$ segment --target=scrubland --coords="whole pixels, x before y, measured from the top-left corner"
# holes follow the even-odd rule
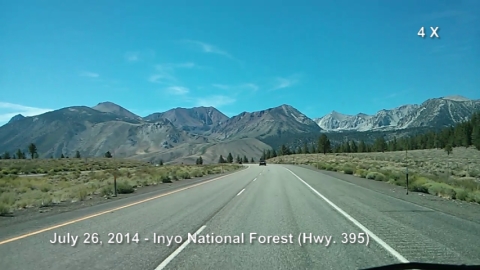
[[[130,160],[98,158],[96,159],[50,159],[28,160],[0,160],[0,215],[9,215],[21,208],[47,207],[62,203],[73,203],[92,199],[94,197],[110,198],[114,193],[113,179],[115,174],[117,181],[117,194],[130,194],[143,187],[160,185],[197,177],[222,173],[240,169],[241,165],[232,164],[204,165],[171,165],[155,166],[146,162]]]
[[[469,202],[480,203],[480,152],[474,148],[466,148],[460,147],[453,150],[452,154],[448,155],[444,150],[437,149],[429,150],[416,150],[408,151],[407,156],[405,151],[365,153],[353,153],[301,154],[275,157],[269,160],[270,163],[308,164],[323,170],[335,171],[377,181],[382,181],[401,186],[406,186],[406,170],[408,166],[409,180],[408,190],[412,191],[426,193],[450,199],[460,200]]]

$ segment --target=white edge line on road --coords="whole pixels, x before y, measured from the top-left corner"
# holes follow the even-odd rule
[[[184,248],[190,243],[190,238],[188,238],[184,243],[171,254],[159,265],[154,269],[156,270],[161,270],[165,268]],[[199,234],[202,231],[206,228],[206,225],[203,225],[202,227],[197,230],[194,234],[195,235]]]
[[[254,178],[253,181],[256,181],[257,179],[258,178]]]
[[[366,233],[371,237],[380,245],[392,255],[397,258],[400,262],[405,263],[409,263],[409,261],[380,238],[359,222],[328,199],[312,187],[301,178],[293,172],[287,168],[284,168],[287,170],[314,192],[331,206],[346,218]]]
[[[238,196],[242,194],[245,190],[245,188],[241,190],[236,196]]]

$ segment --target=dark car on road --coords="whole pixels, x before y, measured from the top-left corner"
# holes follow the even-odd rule
[[[266,166],[266,161],[265,160],[261,160],[259,164],[259,166]]]

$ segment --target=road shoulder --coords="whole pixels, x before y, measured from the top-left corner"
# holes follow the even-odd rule
[[[289,165],[304,168],[347,182],[396,198],[441,212],[480,224],[480,204],[472,203],[462,201],[446,199],[444,198],[423,193],[409,191],[407,196],[405,187],[398,186],[383,182],[371,180],[337,172],[319,170],[312,166],[308,165]]]

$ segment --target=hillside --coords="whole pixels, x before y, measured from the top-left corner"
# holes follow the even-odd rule
[[[72,157],[78,149],[82,156],[101,156],[107,151],[115,152],[116,156],[127,157],[159,150],[166,148],[171,148],[188,141],[195,141],[196,139],[186,132],[178,130],[167,120],[160,121],[155,123],[147,123],[127,117],[122,118],[110,113],[103,113],[87,107],[69,107],[37,116],[24,118],[8,124],[0,128],[0,149],[12,152],[19,148],[23,150],[27,147],[25,142],[34,142],[39,150],[40,157],[58,157],[62,154]]]
[[[270,146],[254,138],[246,138],[242,139],[209,143],[187,143],[171,149],[166,149],[151,153],[134,156],[132,158],[150,162],[157,163],[161,160],[167,163],[174,163],[195,164],[196,159],[201,156],[205,164],[218,162],[220,154],[227,158],[229,153],[236,156],[239,155],[243,158],[245,155],[249,160],[253,158],[258,161],[264,150],[271,149]]]
[[[212,131],[211,136],[220,139],[228,139],[257,138],[261,140],[271,138],[276,138],[287,137],[299,134],[319,134],[321,130],[315,122],[291,106],[285,104],[280,106],[256,112],[244,112],[227,120],[226,122],[216,127]]]
[[[154,113],[147,116],[142,119],[152,122],[158,121],[160,119],[167,119],[174,125],[178,128],[189,131],[202,134],[208,131],[213,127],[222,124],[229,119],[228,117],[215,108],[211,107],[194,107],[189,109],[185,108],[178,108],[172,109],[162,113]]]

